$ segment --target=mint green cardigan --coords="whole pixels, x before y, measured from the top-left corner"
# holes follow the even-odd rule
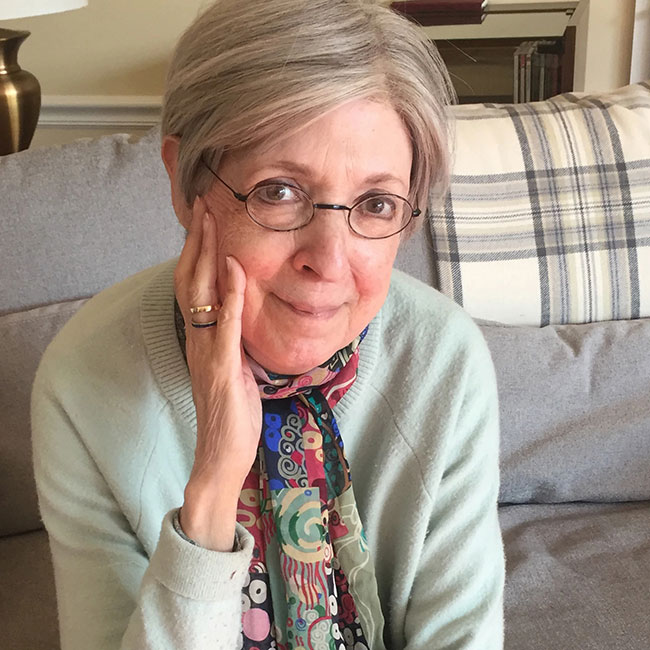
[[[95,296],[72,318],[47,349],[37,373],[32,396],[34,467],[41,514],[49,536],[56,581],[62,650],[116,649],[233,650],[240,647],[241,592],[252,551],[252,536],[238,524],[238,545],[232,553],[215,552],[192,545],[172,526],[193,462],[196,422],[189,374],[178,342],[174,322],[173,274],[175,259],[131,277]],[[498,472],[498,409],[494,370],[486,344],[474,322],[446,296],[395,270],[389,295],[361,345],[358,379],[334,410],[345,443],[358,506],[376,568],[379,593],[386,621],[384,642],[371,650],[497,650],[503,647],[504,556],[497,514]]]

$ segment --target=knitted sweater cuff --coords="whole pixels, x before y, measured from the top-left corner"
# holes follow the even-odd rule
[[[205,549],[183,538],[177,531],[174,525],[174,519],[177,515],[179,509],[173,509],[166,514],[163,520],[158,544],[151,558],[149,570],[158,581],[168,589],[184,597],[196,600],[222,601],[227,594],[239,600],[252,555],[254,540],[248,531],[240,524],[236,525],[236,550],[232,552],[222,552]]]

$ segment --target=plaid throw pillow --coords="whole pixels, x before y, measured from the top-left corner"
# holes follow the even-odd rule
[[[440,289],[461,304],[472,316],[512,324],[543,325],[650,317],[650,83],[640,83],[606,94],[564,94],[542,102],[517,105],[471,105],[454,107],[456,126],[456,156],[450,195],[444,207],[432,215],[431,224]]]

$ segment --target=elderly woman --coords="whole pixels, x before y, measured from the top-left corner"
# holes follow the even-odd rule
[[[448,79],[436,51],[413,25],[382,6],[361,0],[221,0],[207,9],[183,35],[172,60],[162,112],[162,157],[170,178],[173,206],[188,236],[180,258],[144,271],[97,295],[76,315],[48,349],[38,373],[33,396],[34,458],[41,512],[51,540],[63,650],[164,649],[495,650],[502,647],[503,554],[496,510],[498,486],[498,421],[494,371],[484,341],[470,318],[448,298],[391,268],[399,246],[445,188],[449,164]]]

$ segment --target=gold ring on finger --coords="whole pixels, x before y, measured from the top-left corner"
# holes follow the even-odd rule
[[[214,311],[219,311],[221,305],[204,305],[200,306],[190,307],[190,311],[192,314],[203,313],[208,313]]]

